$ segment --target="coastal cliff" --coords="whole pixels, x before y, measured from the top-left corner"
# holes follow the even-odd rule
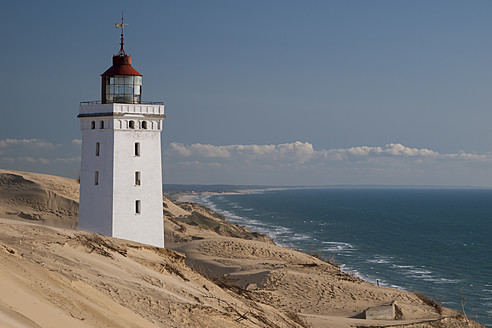
[[[0,170],[0,291],[0,326],[5,327],[149,327],[426,327],[483,327],[458,312],[445,308],[421,295],[374,285],[340,271],[338,267],[322,259],[275,245],[268,237],[227,221],[223,216],[195,203],[174,203],[163,197],[166,245],[164,249],[76,230],[78,207],[78,185],[75,180],[39,174]],[[367,309],[391,303],[396,314],[393,320],[365,319]]]

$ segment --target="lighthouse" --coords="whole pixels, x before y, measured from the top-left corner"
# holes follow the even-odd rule
[[[163,102],[142,102],[142,76],[132,65],[132,58],[124,52],[124,27],[123,18],[121,24],[115,24],[121,31],[120,51],[112,57],[112,66],[101,75],[101,100],[80,103],[79,114],[82,138],[80,185],[79,229],[156,246],[164,248],[164,240],[162,188],[161,141],[162,122],[165,117]]]

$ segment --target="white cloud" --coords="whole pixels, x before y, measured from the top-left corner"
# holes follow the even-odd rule
[[[15,159],[11,157],[2,157],[4,158],[0,158],[0,163],[7,164],[11,164],[15,163]]]
[[[230,157],[230,151],[233,146],[215,146],[207,144],[201,144],[197,143],[192,145],[188,148],[192,153],[197,153],[204,157],[211,158],[226,158]]]
[[[37,148],[51,149],[55,148],[53,144],[44,140],[38,139],[0,139],[0,148],[6,148],[10,146],[15,146],[24,145],[33,146]]]
[[[33,157],[25,156],[21,157],[20,157],[16,160],[20,162],[35,163],[37,162]]]
[[[80,151],[76,150],[82,144],[80,139],[67,140],[60,144],[54,144],[48,141],[40,139],[13,139],[8,138],[4,139],[0,139],[0,163],[2,168],[44,173],[68,176],[73,176],[80,165]],[[74,149],[74,144],[78,147]]]
[[[187,157],[192,155],[192,152],[187,147],[182,144],[178,143],[171,143],[170,146],[170,151],[176,153],[182,157]]]
[[[310,143],[297,141],[295,142],[276,145],[234,145],[218,146],[207,144],[202,144],[198,143],[187,146],[180,143],[170,143],[170,153],[183,157],[187,157],[194,156],[204,158],[214,158],[231,159],[240,158],[244,160],[278,160],[291,161],[297,163],[303,163],[309,160],[315,153],[313,147]]]
[[[56,161],[64,163],[67,163],[80,162],[81,158],[80,156],[76,156],[78,157],[61,158],[56,158]]]
[[[326,158],[333,160],[346,160],[350,159],[355,160],[363,160],[367,157],[376,157],[380,156],[393,157],[410,157],[433,158],[438,158],[441,156],[438,152],[424,148],[419,149],[415,148],[407,147],[401,144],[390,143],[383,146],[360,146],[338,149],[323,150],[317,151]]]
[[[179,143],[171,143],[169,153],[172,156],[191,158],[190,162],[208,162],[210,158],[220,159],[225,163],[255,162],[279,166],[287,166],[291,165],[298,166],[317,164],[329,165],[330,162],[363,162],[377,165],[394,164],[398,161],[410,164],[420,164],[430,161],[492,161],[492,156],[488,154],[475,154],[462,152],[451,154],[442,154],[436,151],[425,148],[414,148],[405,146],[399,143],[390,143],[383,146],[357,146],[346,148],[339,148],[315,150],[312,144],[305,142],[295,141],[297,142],[274,145],[233,145],[217,146],[209,144],[198,144],[186,145]]]

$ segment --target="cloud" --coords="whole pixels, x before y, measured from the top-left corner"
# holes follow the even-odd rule
[[[219,146],[198,143],[190,145],[186,145],[179,143],[171,143],[168,154],[172,156],[190,158],[189,163],[196,162],[207,162],[211,159],[221,159],[223,163],[244,162],[251,163],[253,162],[275,164],[284,166],[289,165],[299,166],[335,162],[363,162],[383,165],[390,162],[401,161],[402,163],[421,164],[427,161],[492,161],[492,156],[488,154],[476,154],[463,152],[448,154],[442,154],[431,149],[410,147],[397,143],[389,143],[383,146],[357,146],[346,148],[339,148],[315,150],[312,144],[307,142],[295,141],[297,142],[274,145],[259,145],[255,144],[243,145],[229,145]]]
[[[22,157],[20,157],[16,160],[20,162],[35,163],[38,161],[32,157],[26,156]]]
[[[304,163],[316,154],[311,143],[297,141],[295,142],[276,145],[234,145],[218,146],[207,144],[202,144],[198,143],[187,146],[180,143],[170,143],[170,155],[174,154],[183,157],[189,157],[194,156],[207,159],[218,158],[227,160],[239,158],[250,161],[261,160],[271,160],[276,161],[280,160],[298,163]]]
[[[309,185],[352,184],[425,185],[463,185],[492,186],[492,153],[475,153],[462,151],[453,153],[442,153],[434,149],[413,147],[394,142],[381,145],[358,145],[349,147],[317,149],[309,142],[296,141],[296,142],[276,144],[242,144],[224,145],[171,143],[166,150],[165,157],[164,173],[166,180],[175,183],[225,183],[279,185]]]
[[[11,164],[15,163],[15,159],[11,157],[4,157],[0,158],[0,163],[5,164]]]
[[[52,143],[46,141],[41,139],[0,139],[0,148],[6,148],[12,146],[32,146],[37,148],[52,149],[55,147]]]
[[[384,146],[360,146],[341,149],[320,150],[319,153],[323,155],[326,158],[334,160],[364,159],[364,157],[410,157],[433,158],[453,158],[448,156],[443,156],[438,152],[424,148],[415,148],[407,147],[399,143],[391,143]]]
[[[80,165],[80,151],[78,149],[81,143],[80,139],[67,140],[62,143],[57,144],[41,139],[15,139],[7,138],[5,139],[0,139],[0,163],[2,168],[52,174],[66,176],[74,176]]]
[[[76,163],[81,161],[81,157],[79,156],[75,156],[77,157],[60,158],[59,157],[55,159],[56,161],[64,163],[71,163],[76,162]]]

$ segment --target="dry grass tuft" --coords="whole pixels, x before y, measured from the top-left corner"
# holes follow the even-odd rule
[[[100,255],[114,259],[114,258],[110,251],[118,253],[121,255],[126,257],[127,249],[114,244],[107,238],[101,235],[97,234],[78,234],[75,238],[80,244],[88,248],[90,253],[94,252]]]
[[[296,323],[302,327],[308,328],[311,327],[305,320],[296,313],[291,311],[287,311],[289,312],[286,312],[286,316],[291,320]]]
[[[441,305],[436,301],[430,298],[426,295],[422,293],[418,292],[413,293],[423,302],[427,305],[433,307],[437,312],[437,313],[441,315],[443,313],[443,309]]]

